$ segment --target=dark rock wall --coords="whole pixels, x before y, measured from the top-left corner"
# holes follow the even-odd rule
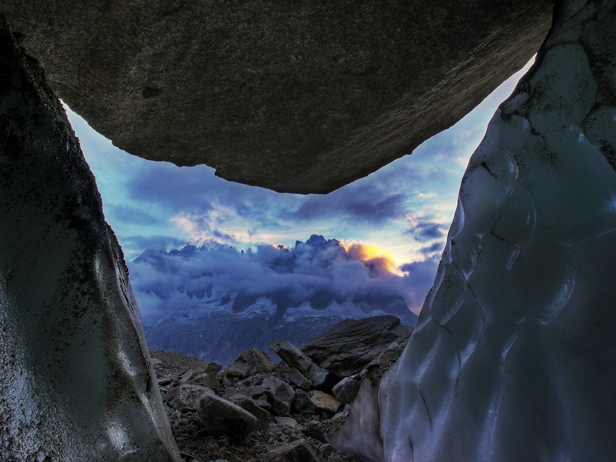
[[[201,2],[150,0],[36,2],[17,0],[5,0],[1,8],[13,25],[28,53],[42,63],[53,90],[91,125],[127,152],[152,160],[165,160],[181,165],[207,164],[217,169],[217,174],[227,179],[286,192],[326,193],[367,174],[411,151],[423,141],[454,124],[516,70],[520,69],[539,47],[549,28],[553,0],[363,1],[210,0]]]
[[[0,257],[0,461],[40,460],[83,461],[178,461],[179,455],[171,434],[145,344],[139,312],[132,294],[122,253],[113,233],[104,220],[101,201],[94,180],[59,102],[44,81],[43,72],[36,62],[20,53],[2,16],[0,16],[0,240],[2,247]]]

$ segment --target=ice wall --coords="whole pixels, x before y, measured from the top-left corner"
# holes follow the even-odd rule
[[[485,139],[474,154],[462,182],[458,207],[433,288],[427,299],[415,331],[401,359],[384,378],[378,390],[354,407],[347,424],[332,439],[336,445],[370,460],[433,462],[606,461],[616,459],[616,173],[616,1],[562,1],[556,6],[554,26],[533,67],[491,121]],[[358,428],[368,429],[376,421],[381,431],[357,441]]]
[[[40,66],[20,54],[0,14],[0,407],[0,461],[141,461],[156,462],[179,461],[180,457],[172,437],[149,360],[138,310],[133,298],[121,250],[105,221],[95,183],[58,101],[45,84]]]

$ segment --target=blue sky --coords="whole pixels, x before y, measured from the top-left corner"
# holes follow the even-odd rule
[[[84,120],[67,108],[70,121],[81,143],[82,150],[95,176],[103,200],[105,216],[117,235],[128,261],[132,261],[147,248],[177,248],[189,243],[198,245],[212,241],[246,250],[261,245],[283,245],[291,248],[297,240],[307,240],[313,233],[340,240],[347,244],[358,243],[372,246],[373,253],[388,253],[400,270],[415,271],[424,291],[425,280],[432,280],[456,206],[459,185],[470,156],[483,137],[488,123],[498,105],[510,94],[521,75],[521,71],[509,79],[455,126],[425,142],[411,154],[397,160],[368,176],[327,195],[305,195],[283,194],[260,188],[233,183],[216,177],[213,169],[206,166],[178,167],[169,163],[148,161],[129,155],[113,146],[111,142],[93,131]]]

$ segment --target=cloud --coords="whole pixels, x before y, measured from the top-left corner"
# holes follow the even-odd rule
[[[377,183],[360,182],[335,191],[325,196],[312,195],[307,197],[295,211],[290,214],[293,218],[301,220],[311,220],[330,217],[343,217],[354,222],[368,222],[372,224],[383,224],[390,220],[397,219],[405,215],[406,210],[404,205],[407,198],[405,194],[401,193],[394,189],[384,187]]]
[[[315,310],[324,309],[335,301],[342,303],[349,299],[371,311],[376,304],[381,309],[392,309],[400,317],[409,316],[408,307],[418,311],[428,289],[421,278],[414,282],[414,276],[400,274],[390,256],[374,246],[356,243],[344,246],[340,241],[313,235],[307,242],[297,241],[295,246],[289,249],[279,246],[258,246],[245,252],[239,251],[234,247],[210,241],[199,247],[190,245],[178,250],[165,251],[162,247],[147,250],[138,258],[129,264],[132,285],[145,319],[150,321],[165,312],[205,300],[211,301],[217,296],[239,297],[233,302],[234,308],[241,311],[243,296],[246,304],[262,296],[271,298],[282,312],[308,301]]]
[[[111,205],[109,208],[111,214],[113,214],[115,219],[127,223],[143,225],[160,225],[162,221],[161,219],[139,208],[125,205]]]
[[[444,240],[445,235],[448,229],[448,227],[441,223],[433,222],[424,222],[422,223],[416,223],[416,225],[404,234],[411,234],[415,240],[423,243],[435,240],[435,239]]]
[[[168,248],[172,248],[187,244],[186,241],[173,236],[157,235],[148,236],[138,235],[133,235],[131,236],[123,237],[122,240],[126,245],[144,249],[166,250]]]

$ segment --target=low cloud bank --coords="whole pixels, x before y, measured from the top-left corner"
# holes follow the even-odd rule
[[[312,310],[323,311],[335,302],[339,304],[351,302],[360,310],[367,312],[377,307],[401,317],[409,314],[408,309],[418,314],[426,294],[433,282],[438,261],[434,258],[397,267],[389,255],[372,246],[360,244],[345,245],[336,239],[327,240],[321,236],[314,235],[306,242],[297,241],[294,247],[288,249],[281,246],[261,246],[245,252],[214,242],[199,247],[188,245],[181,249],[167,252],[159,247],[147,250],[138,258],[129,264],[132,286],[146,322],[152,323],[158,318],[168,316],[172,311],[190,304],[229,306],[233,312],[240,313],[262,296],[273,301],[279,315],[291,313],[293,309],[307,302]]]

